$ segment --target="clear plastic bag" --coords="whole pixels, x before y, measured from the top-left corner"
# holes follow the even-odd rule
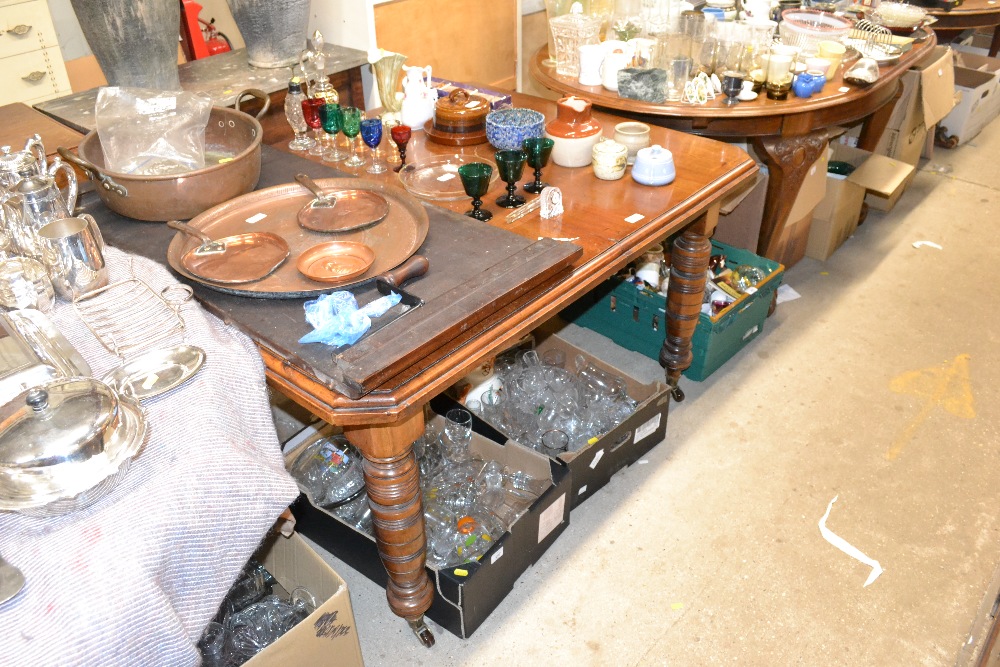
[[[184,173],[205,167],[205,132],[212,106],[212,99],[205,93],[178,91],[166,92],[143,88],[102,87],[98,93],[95,113],[96,123],[107,170],[120,173],[155,176]]]

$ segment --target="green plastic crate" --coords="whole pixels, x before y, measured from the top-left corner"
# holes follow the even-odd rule
[[[713,240],[712,254],[725,254],[728,266],[747,264],[760,268],[767,274],[755,293],[743,296],[713,318],[701,313],[692,341],[693,363],[683,374],[690,379],[700,381],[705,379],[761,333],[774,295],[785,273],[782,265],[743,249],[733,247]],[[568,320],[607,336],[623,347],[657,360],[665,337],[666,315],[666,297],[640,289],[617,278],[612,278],[564,311],[561,316]]]

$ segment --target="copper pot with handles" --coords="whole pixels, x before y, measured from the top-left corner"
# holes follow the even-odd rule
[[[186,173],[155,176],[127,174],[106,170],[100,137],[96,131],[89,132],[80,143],[76,155],[61,146],[57,151],[64,159],[83,170],[96,184],[96,190],[107,207],[121,215],[139,220],[161,222],[177,219],[189,219],[216,205],[252,191],[260,178],[262,129],[258,119],[269,109],[269,98],[262,90],[248,89],[237,96],[236,109],[212,107],[205,133],[205,150],[207,155],[215,156],[210,165]],[[239,110],[240,101],[249,95],[261,99],[263,106],[256,118]]]

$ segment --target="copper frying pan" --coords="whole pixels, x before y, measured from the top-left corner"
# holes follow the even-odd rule
[[[268,232],[252,232],[228,236],[215,240],[198,230],[180,221],[168,221],[167,226],[199,239],[201,244],[190,249],[181,257],[181,264],[192,274],[204,280],[220,284],[240,284],[258,281],[271,274],[288,258],[290,251],[288,244],[278,235]]]

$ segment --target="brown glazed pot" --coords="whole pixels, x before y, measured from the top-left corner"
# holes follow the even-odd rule
[[[442,132],[463,133],[484,131],[486,116],[490,110],[490,106],[487,100],[481,96],[473,95],[461,88],[456,88],[446,97],[437,99],[435,105],[434,128]]]

